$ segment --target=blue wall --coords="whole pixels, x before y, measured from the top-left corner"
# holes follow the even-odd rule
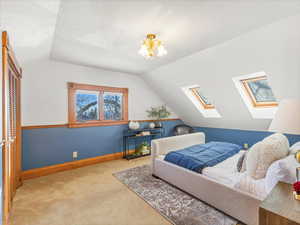
[[[272,134],[271,132],[263,131],[256,131],[242,130],[232,129],[214,128],[200,127],[196,127],[195,130],[200,132],[204,132],[206,136],[206,142],[213,141],[221,141],[234,143],[243,146],[244,143],[248,143],[249,147],[268,136]],[[300,141],[300,135],[285,135],[289,138],[290,145],[294,144],[296,142]]]
[[[126,125],[118,125],[116,126],[97,127],[77,128],[68,128],[64,127],[58,128],[53,128],[27,129],[23,130],[23,149],[22,160],[23,170],[26,170],[43,167],[72,161],[72,151],[78,151],[78,159],[84,159],[108,154],[120,152],[122,151],[122,141],[123,131],[129,127]],[[227,129],[216,128],[196,127],[195,130],[206,134],[206,142],[213,141],[224,141],[234,143],[241,145],[248,143],[249,147],[259,141],[271,134],[270,132]],[[163,124],[165,131],[165,136],[171,136],[172,134],[173,127],[179,124],[183,124],[181,120],[175,120],[173,121],[164,121]],[[291,145],[300,140],[300,135],[287,135]],[[149,123],[142,123],[141,126],[146,127]]]
[[[78,159],[84,159],[113,153],[122,152],[122,143],[123,131],[128,128],[128,125],[117,125],[115,126],[94,127],[78,128],[69,128],[65,127],[32,129],[24,129],[22,136],[23,140],[22,145],[22,164],[23,170],[26,170],[43,167],[72,161],[72,152],[78,151]],[[180,120],[171,120],[169,121],[164,121],[163,125],[165,132],[165,136],[171,136],[173,127],[183,122]],[[149,123],[142,123],[141,126],[147,126]]]

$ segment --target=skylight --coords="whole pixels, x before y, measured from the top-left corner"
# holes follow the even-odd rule
[[[197,85],[191,85],[193,86],[183,87],[182,89],[183,91],[189,99],[194,105],[201,113],[204,117],[209,118],[219,118],[221,117],[214,105],[210,100],[201,90],[201,88]]]
[[[208,98],[204,96],[201,92],[199,87],[193,87],[195,88],[190,88],[190,90],[193,94],[203,106],[206,109],[211,109],[215,108],[214,106]]]
[[[273,93],[271,88],[268,83],[267,78],[266,76],[260,76],[262,77],[258,77],[241,80],[242,83],[248,96],[251,100],[252,103],[254,107],[270,107],[277,106],[278,104],[276,99]]]
[[[268,81],[267,75],[264,71],[251,74],[232,78],[237,89],[253,118],[262,119],[272,119],[277,109],[278,105],[276,98]]]

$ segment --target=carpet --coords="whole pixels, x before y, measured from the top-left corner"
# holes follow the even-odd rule
[[[239,223],[236,219],[232,218],[192,196],[184,192],[162,180],[156,178],[151,175],[151,169],[149,165],[144,165],[113,174],[115,177],[129,188],[167,219],[172,223],[176,225],[238,225]]]

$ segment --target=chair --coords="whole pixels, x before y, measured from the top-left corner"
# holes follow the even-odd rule
[[[175,126],[173,130],[173,134],[176,136],[181,135],[192,133],[194,133],[194,129],[190,126],[184,124],[180,124],[180,125]]]

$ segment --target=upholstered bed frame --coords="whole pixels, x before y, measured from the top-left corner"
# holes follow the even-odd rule
[[[205,133],[194,133],[185,135],[171,137],[153,140],[151,144],[152,146],[152,174],[172,184],[212,206],[248,225],[258,225],[258,211],[261,201],[255,196],[223,184],[217,182],[201,174],[199,174],[171,163],[165,161],[159,156],[167,154],[170,151],[178,150],[192,145],[205,143]]]

